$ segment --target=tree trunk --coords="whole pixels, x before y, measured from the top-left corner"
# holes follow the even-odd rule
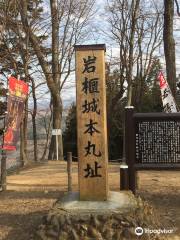
[[[33,109],[32,118],[33,134],[34,150],[34,161],[37,162],[38,160],[38,155],[37,140],[37,133],[36,122],[37,106],[37,102],[35,90],[35,86],[34,79],[31,78],[32,85],[32,89],[33,103]]]
[[[127,106],[130,106],[132,101],[132,92],[133,88],[132,84],[133,64],[134,57],[133,59],[134,47],[134,43],[135,29],[137,21],[137,12],[138,14],[140,0],[132,0],[131,9],[132,13],[131,14],[131,28],[130,32],[129,47],[129,61],[128,66],[127,79],[128,83],[127,102]]]
[[[41,161],[44,161],[46,156],[47,151],[49,142],[50,130],[51,130],[52,118],[52,114],[51,112],[50,120],[48,126],[48,128],[46,128],[46,144],[45,145],[43,154],[41,158]]]
[[[24,123],[22,121],[20,128],[20,156],[21,166],[22,166],[26,165],[27,161],[27,157],[24,150],[24,125],[23,127]]]
[[[33,132],[33,136],[34,150],[34,161],[37,162],[38,160],[38,155],[37,140],[37,135],[36,122],[36,118],[34,114],[32,114],[32,118]]]
[[[58,5],[57,0],[50,0],[51,11],[52,35],[52,66],[53,82],[55,83],[56,87],[56,92],[52,92],[52,96],[53,114],[53,129],[61,129],[62,111],[62,104],[60,96],[60,76],[59,55],[59,20]],[[50,146],[48,160],[53,160],[57,159],[57,156],[56,151],[57,153],[56,144],[56,136],[52,136],[51,138],[51,142]],[[58,138],[58,160],[61,159],[62,161],[63,157],[63,156],[62,133]]]
[[[27,161],[28,161],[27,148],[27,140],[28,136],[26,135],[28,135],[27,131],[28,127],[27,124],[28,126],[28,100],[26,100],[25,103],[24,112],[23,127],[24,141],[24,152],[26,156]]]
[[[3,192],[4,191],[6,190],[6,177],[7,173],[6,166],[6,158],[7,160],[6,150],[2,150],[1,165],[1,173],[0,186]]]
[[[173,96],[176,97],[176,74],[175,55],[175,44],[173,36],[173,26],[174,6],[174,0],[164,0],[164,27],[163,31],[164,49],[166,64],[166,66],[167,80],[171,89]]]
[[[62,104],[61,99],[59,94],[55,94],[57,95],[53,98],[52,97],[53,113],[53,129],[61,129],[62,119]],[[52,134],[51,141],[49,151],[48,160],[57,160],[56,148],[56,136],[53,136]],[[62,138],[62,134],[58,136],[58,152],[59,158],[58,160],[63,160],[63,147]]]
[[[60,76],[59,55],[59,23],[58,4],[58,0],[50,0],[51,12],[52,35],[52,44],[51,48],[52,52],[52,66],[47,62],[43,52],[42,51],[41,46],[37,37],[33,32],[28,22],[27,13],[27,0],[22,0],[21,3],[20,14],[21,12],[21,18],[25,32],[29,36],[29,40],[31,43],[35,52],[44,74],[46,78],[47,84],[51,94],[53,107],[53,129],[61,129],[62,105],[60,95]],[[53,160],[55,157],[56,148],[54,142],[55,142],[54,137],[52,137],[48,159]],[[63,160],[62,134],[59,138],[59,158]],[[52,72],[52,75],[48,74]]]
[[[23,117],[20,127],[20,159],[22,163],[22,167],[23,166],[28,162],[27,149],[27,130],[28,114],[28,99],[25,103]]]

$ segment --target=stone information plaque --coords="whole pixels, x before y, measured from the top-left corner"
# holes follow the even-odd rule
[[[176,121],[143,121],[139,122],[136,128],[137,129],[136,136],[136,162],[145,164],[148,163],[156,163],[167,164],[180,163],[180,122]]]
[[[92,200],[96,201],[107,200],[108,192],[108,175],[107,168],[108,162],[107,139],[106,101],[105,67],[105,66],[105,45],[101,44],[101,45],[75,45],[76,57],[76,67],[77,111],[77,120],[78,142],[79,179],[80,200]]]

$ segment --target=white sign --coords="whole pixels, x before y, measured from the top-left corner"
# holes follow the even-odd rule
[[[61,135],[62,134],[62,130],[60,129],[52,129],[52,135]]]
[[[158,77],[159,82],[160,86],[161,94],[163,105],[164,112],[169,113],[176,113],[177,111],[176,104],[171,92],[171,90],[167,82],[164,77],[162,72],[161,71]]]
[[[55,135],[56,137],[56,147],[57,161],[59,157],[58,154],[59,156],[58,151],[58,144],[59,146],[58,141],[58,135],[61,135],[62,134],[62,130],[60,129],[52,129],[52,135]]]

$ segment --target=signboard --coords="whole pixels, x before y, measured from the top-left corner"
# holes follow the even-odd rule
[[[107,139],[106,101],[105,68],[105,45],[75,45],[76,55],[76,70],[77,106],[77,111],[78,149],[79,171],[79,182],[80,200],[106,200],[108,196],[108,175],[107,168],[108,162]]]
[[[52,129],[52,135],[61,135],[62,133],[61,129]]]
[[[164,164],[168,163],[171,164],[176,163],[180,163],[180,122],[172,118],[172,120],[158,120],[154,121],[150,120],[142,120],[137,123],[136,124],[136,162],[145,164],[148,163],[155,163],[155,164],[159,163]]]
[[[173,113],[177,112],[177,110],[174,98],[173,97],[169,86],[167,82],[164,77],[162,72],[160,72],[158,76],[158,78],[160,86],[162,100],[163,104],[164,112],[169,113]]]

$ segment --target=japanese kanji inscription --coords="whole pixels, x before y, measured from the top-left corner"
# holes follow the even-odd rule
[[[98,45],[75,45],[76,55],[76,78],[77,100],[77,119],[78,141],[78,150],[79,172],[79,182],[80,200],[97,200],[95,201],[107,200],[108,194],[108,179],[107,166],[108,162],[107,141],[107,125],[106,114],[105,69],[105,63],[104,59],[105,51],[105,45],[102,44]]]

